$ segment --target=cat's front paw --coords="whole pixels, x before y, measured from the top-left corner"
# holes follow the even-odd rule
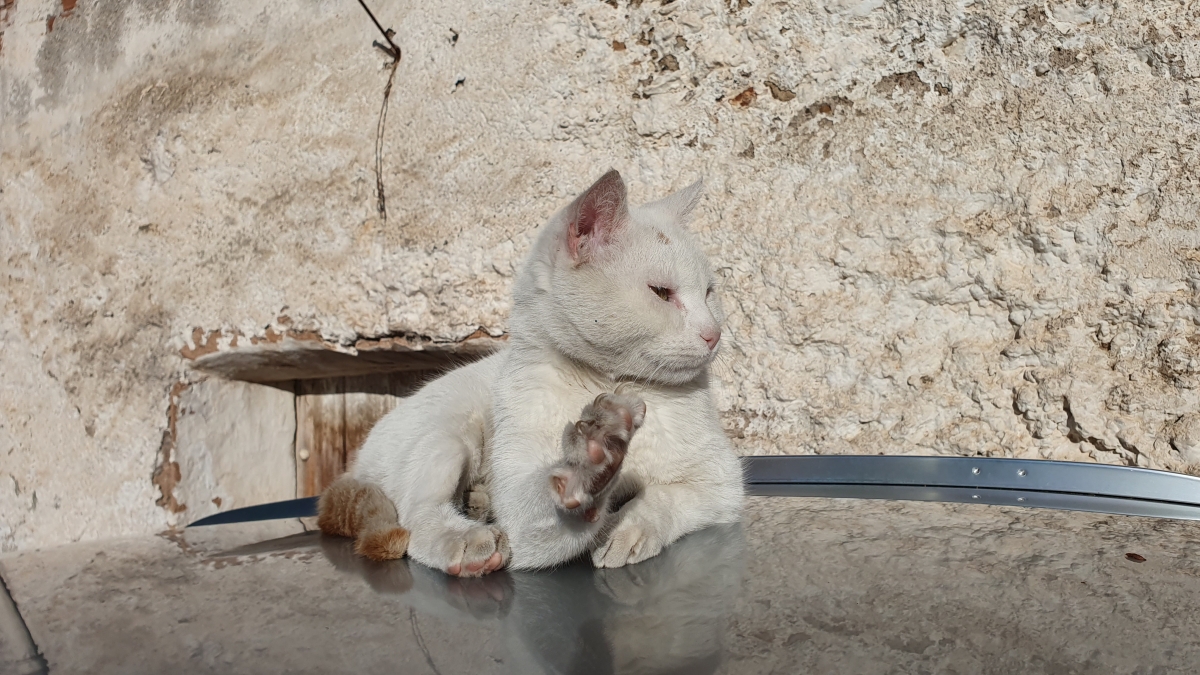
[[[598,568],[614,568],[637,563],[659,554],[664,549],[664,540],[650,524],[634,516],[627,516],[620,522],[607,539],[594,550],[592,557],[594,566]]]
[[[645,401],[635,396],[606,393],[599,396],[582,410],[580,420],[567,426],[563,435],[564,460],[551,471],[551,494],[560,509],[579,513],[586,521],[595,522],[601,516],[607,491],[623,462],[633,435],[644,422],[646,411]]]
[[[445,570],[449,575],[464,577],[479,577],[505,567],[511,559],[511,552],[506,534],[494,526],[480,525],[461,532],[447,533],[443,542],[444,552],[449,561]]]

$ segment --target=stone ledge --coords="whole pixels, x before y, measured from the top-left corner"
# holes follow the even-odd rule
[[[391,372],[438,369],[461,364],[492,353],[507,341],[507,335],[492,336],[481,328],[459,341],[441,341],[414,333],[358,339],[351,347],[325,340],[317,333],[292,331],[278,332],[270,328],[263,337],[249,337],[217,331],[205,332],[198,328],[193,331],[193,346],[187,346],[179,352],[195,369],[230,379],[262,383]]]

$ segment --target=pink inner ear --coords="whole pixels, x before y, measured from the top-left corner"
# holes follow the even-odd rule
[[[606,174],[577,199],[572,210],[572,218],[568,228],[567,246],[572,259],[582,262],[597,250],[610,242],[614,234],[628,219],[628,209],[626,201],[626,188],[618,172],[613,170]]]

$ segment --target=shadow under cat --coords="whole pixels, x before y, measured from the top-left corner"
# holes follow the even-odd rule
[[[536,572],[499,572],[479,578],[457,578],[406,560],[375,562],[354,554],[352,539],[321,536],[321,549],[337,570],[361,576],[377,593],[397,595],[414,611],[448,621],[490,625],[496,629],[507,652],[504,662],[512,672],[538,672],[577,675],[696,673],[715,673],[721,661],[723,636],[741,584],[745,544],[741,525],[718,525],[686,536],[655,557],[638,564],[612,569],[597,569],[582,560],[553,570]]]

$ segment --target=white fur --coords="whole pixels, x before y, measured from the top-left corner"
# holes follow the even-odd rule
[[[544,226],[515,286],[510,345],[502,352],[444,375],[401,404],[371,431],[352,470],[357,478],[379,484],[396,505],[403,526],[413,533],[408,551],[415,560],[441,569],[486,559],[497,548],[485,545],[496,537],[495,529],[466,518],[455,506],[465,489],[485,483],[497,527],[508,535],[512,568],[525,569],[558,565],[590,550],[596,566],[615,567],[647,559],[689,531],[738,519],[743,495],[740,465],[722,429],[710,389],[708,367],[715,353],[700,335],[718,332],[723,317],[708,260],[683,225],[701,195],[699,183],[657,202],[630,210],[621,178],[612,171]],[[563,426],[578,419],[582,408],[600,394],[618,388],[642,398],[648,406],[644,426],[635,434],[616,480],[615,499],[630,499],[620,510],[593,523],[559,512],[551,496],[550,472],[562,459]],[[668,287],[675,292],[665,302],[649,287]]]

